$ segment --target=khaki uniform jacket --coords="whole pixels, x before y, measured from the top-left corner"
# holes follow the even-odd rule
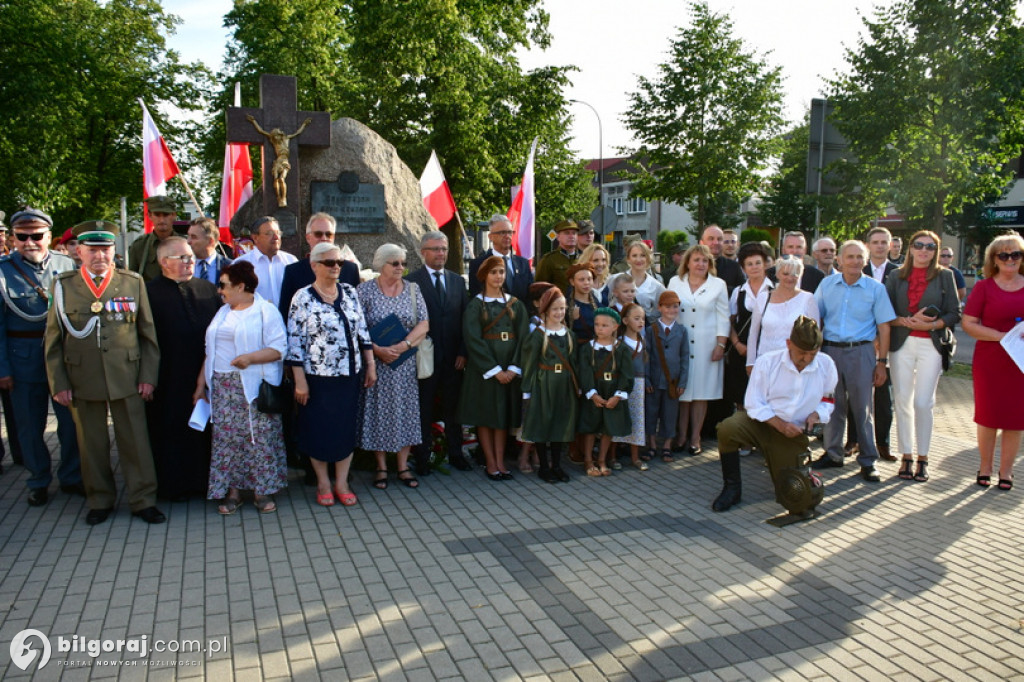
[[[68,334],[59,318],[56,299],[48,313],[45,341],[45,358],[51,394],[71,389],[76,399],[101,401],[118,400],[137,394],[139,383],[157,385],[160,353],[145,284],[139,274],[123,270],[116,270],[111,281],[99,301],[104,304],[114,298],[129,299],[134,303],[135,313],[121,313],[121,319],[105,309],[100,312],[99,344],[96,331],[81,340]],[[81,276],[81,269],[59,275],[55,281],[54,295],[57,281],[62,285],[64,307],[68,319],[75,330],[82,330],[96,314],[89,309],[96,299]]]
[[[149,282],[161,275],[162,271],[157,258],[157,249],[159,242],[155,232],[150,232],[132,242],[128,250],[128,265],[129,269],[142,275],[145,281]]]

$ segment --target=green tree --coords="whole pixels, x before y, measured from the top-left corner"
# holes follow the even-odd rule
[[[760,171],[766,168],[776,146],[776,139],[783,122],[782,110],[781,71],[745,49],[741,40],[732,37],[733,27],[728,15],[712,13],[705,1],[691,4],[692,27],[680,29],[670,46],[668,60],[659,65],[656,78],[639,77],[639,90],[630,94],[630,108],[621,118],[640,144],[633,152],[643,162],[633,193],[649,200],[661,199],[690,206],[699,230],[712,221],[710,206],[724,195],[735,198],[748,196],[760,188]]]
[[[768,178],[758,211],[765,224],[788,230],[796,229],[805,230],[813,227],[815,223],[815,197],[805,192],[809,139],[809,125],[805,116],[805,121],[784,134],[781,141],[782,151],[777,169]]]
[[[202,92],[198,86],[206,72],[201,65],[180,63],[176,53],[166,49],[165,38],[179,21],[164,13],[156,0],[65,0],[57,4],[49,0],[21,0],[0,4],[0,67],[0,143],[0,205],[8,210],[26,202],[51,211],[59,230],[88,218],[117,217],[120,197],[125,195],[134,207],[139,205],[142,192],[141,143],[141,111],[136,98],[144,99],[181,166],[186,166],[178,141],[184,139],[184,129],[160,118],[159,104],[168,103],[185,110],[197,108]]]
[[[846,55],[850,70],[830,82],[834,122],[849,142],[851,162],[836,165],[845,194],[836,200],[837,208],[846,219],[861,221],[876,215],[888,204],[912,219],[924,217],[929,227],[941,233],[947,216],[988,195],[998,195],[1012,178],[1007,162],[1019,154],[1024,140],[1024,33],[1016,14],[1016,0],[902,0],[864,20],[866,33]]]

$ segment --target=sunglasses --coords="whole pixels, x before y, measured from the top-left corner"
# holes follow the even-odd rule
[[[318,239],[333,239],[335,232],[318,231],[314,231],[309,234],[311,234]]]
[[[935,243],[925,243],[916,241],[911,244],[913,249],[919,250],[936,251],[938,247]]]
[[[952,258],[953,256],[953,254],[940,254],[940,258]]]
[[[387,265],[389,265],[393,267],[405,268],[407,264],[406,261],[395,261],[391,262],[388,262]]]
[[[344,261],[340,259],[323,259],[316,262],[330,268],[337,267],[341,267]]]
[[[47,232],[41,232],[39,233],[15,233],[14,237],[15,236],[18,241],[25,242],[31,239],[32,240],[38,242],[42,241],[45,236],[46,236]]]
[[[1016,251],[1012,252],[1003,252],[996,254],[996,258],[1003,262],[1015,261],[1021,260],[1024,256],[1024,252],[1020,251]]]
[[[231,286],[231,282],[218,281],[216,285],[217,289],[223,289]]]

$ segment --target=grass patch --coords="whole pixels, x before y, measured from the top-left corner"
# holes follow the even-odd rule
[[[964,363],[954,362],[948,371],[944,372],[943,376],[964,379],[972,379],[972,370],[971,365]]]

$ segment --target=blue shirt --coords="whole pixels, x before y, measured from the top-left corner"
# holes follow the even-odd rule
[[[896,316],[884,286],[873,278],[862,274],[853,285],[847,285],[841,273],[836,273],[823,280],[814,294],[821,314],[824,339],[828,341],[845,342],[870,341],[876,338],[877,326],[893,320]]]

